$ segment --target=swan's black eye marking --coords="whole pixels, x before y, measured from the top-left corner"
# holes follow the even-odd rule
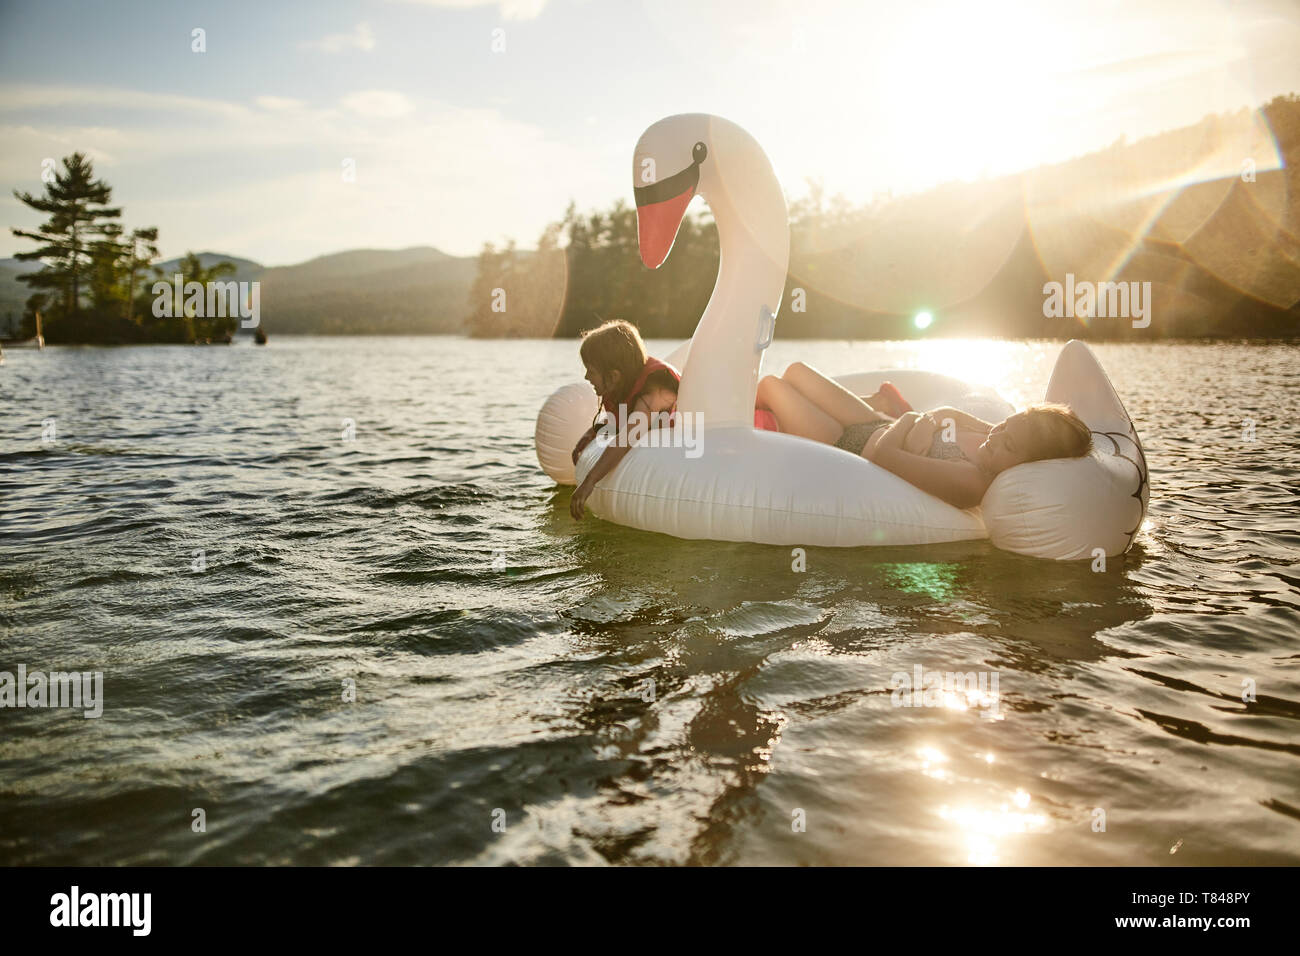
[[[697,142],[692,149],[692,164],[668,178],[646,186],[634,186],[635,206],[640,207],[654,204],[683,195],[688,191],[692,191],[698,186],[700,165],[707,156],[708,151],[704,142]]]

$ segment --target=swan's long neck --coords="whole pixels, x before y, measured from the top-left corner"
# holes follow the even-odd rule
[[[700,188],[717,224],[720,248],[719,271],[712,295],[692,338],[678,399],[679,411],[701,413],[704,427],[752,426],[755,395],[763,357],[758,345],[764,333],[764,309],[775,316],[779,309],[789,262],[789,228],[786,204],[778,182],[766,158],[755,142],[743,160],[723,169],[727,180]]]

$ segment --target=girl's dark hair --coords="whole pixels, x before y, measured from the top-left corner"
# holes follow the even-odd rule
[[[611,320],[594,329],[583,332],[580,348],[580,355],[585,364],[598,370],[605,376],[618,371],[620,387],[625,390],[631,386],[640,374],[647,361],[648,354],[637,328],[629,322],[621,320]]]

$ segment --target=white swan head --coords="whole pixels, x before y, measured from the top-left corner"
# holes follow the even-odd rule
[[[755,139],[736,123],[710,114],[679,114],[656,121],[640,137],[634,151],[633,166],[640,257],[648,268],[658,268],[669,255],[687,207],[696,194],[705,198],[716,224],[719,244],[719,272],[712,295],[692,335],[678,396],[678,411],[699,415],[707,427],[752,426],[754,401],[763,350],[771,341],[784,287],[789,258],[789,223],[785,198],[769,160]]]
[[[657,268],[667,259],[687,207],[695,195],[705,197],[717,222],[725,248],[727,226],[740,224],[746,242],[757,245],[763,254],[784,269],[788,261],[788,217],[784,197],[768,159],[755,139],[744,129],[730,121],[707,113],[671,115],[650,125],[639,138],[632,159],[640,254],[646,267]]]
[[[713,117],[703,114],[678,114],[658,121],[645,130],[635,148],[633,162],[634,191],[637,214],[639,249],[643,263],[650,268],[657,268],[667,258],[689,203],[714,178],[717,160],[711,128]]]

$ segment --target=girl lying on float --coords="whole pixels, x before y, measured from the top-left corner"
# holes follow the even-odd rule
[[[1027,462],[1084,457],[1092,448],[1091,430],[1067,405],[1041,402],[993,424],[949,405],[916,413],[893,383],[883,382],[872,395],[860,396],[802,362],[795,362],[780,377],[766,376],[759,381],[754,428],[793,434],[857,454],[958,509],[977,507],[997,476],[1005,470]],[[626,321],[611,321],[584,334],[580,352],[586,371],[585,377],[601,401],[601,410],[617,415],[620,409],[671,424],[681,375],[671,365],[649,356],[637,329]],[[583,517],[585,503],[599,482],[623,460],[635,442],[622,434],[606,448],[571,496],[570,511],[575,520]],[[573,463],[605,424],[595,420],[571,451]],[[629,416],[625,414],[618,422],[624,428]]]

